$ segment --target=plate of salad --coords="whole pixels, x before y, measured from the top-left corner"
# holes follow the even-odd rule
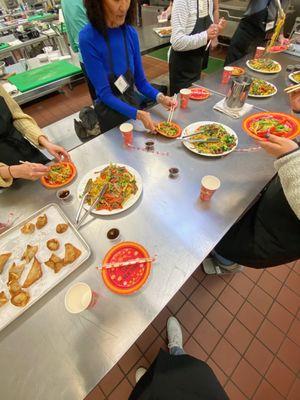
[[[299,135],[300,131],[300,121],[296,118],[291,115],[283,113],[275,112],[264,112],[260,113],[253,114],[245,119],[243,122],[243,128],[248,134],[256,139],[261,139],[265,138],[265,135],[270,133],[275,135],[292,139]]]
[[[192,124],[185,128],[181,137],[182,138],[189,135],[197,134],[187,140],[183,141],[184,146],[194,153],[204,156],[211,157],[218,157],[226,155],[234,151],[238,144],[238,138],[235,132],[229,127],[223,124],[215,122],[209,121],[200,121]],[[211,143],[205,143],[197,142],[197,140],[203,140],[210,139],[213,138],[220,139]]]
[[[268,74],[272,74],[277,73],[281,71],[281,66],[278,62],[271,59],[265,58],[257,58],[259,59],[247,60],[246,64],[251,70],[262,73]]]
[[[41,184],[49,189],[54,188],[59,188],[68,184],[75,178],[77,172],[74,164],[70,162],[61,162],[50,165],[50,170],[48,174],[40,179]]]
[[[112,215],[117,214],[126,210],[133,206],[139,199],[142,193],[142,179],[138,172],[130,166],[122,164],[110,163],[95,168],[87,173],[83,178],[79,184],[77,191],[78,198],[81,199],[88,180],[92,180],[84,205],[84,209],[88,209],[97,197],[105,184],[108,184],[108,188],[102,198],[93,211],[94,214],[101,215]]]
[[[156,132],[165,137],[172,139],[176,138],[180,136],[182,131],[181,127],[177,124],[173,122],[170,122],[165,121],[158,123],[156,126]]]
[[[300,71],[296,71],[290,74],[289,75],[289,79],[293,82],[297,84],[300,83]]]
[[[250,87],[249,94],[248,92],[249,97],[262,98],[270,97],[276,94],[277,90],[276,86],[271,83],[261,79],[256,79],[254,78]]]

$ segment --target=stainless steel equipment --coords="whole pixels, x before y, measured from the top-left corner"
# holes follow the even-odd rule
[[[241,110],[245,103],[248,96],[248,94],[252,80],[253,79],[248,76],[244,76],[240,77],[233,77],[232,80],[231,86],[226,96],[225,102],[225,106],[230,109],[234,111],[238,111]]]
[[[5,75],[5,62],[1,61],[3,62],[0,61],[0,77],[4,75]]]

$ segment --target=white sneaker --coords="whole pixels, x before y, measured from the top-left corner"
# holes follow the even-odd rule
[[[139,367],[136,372],[135,377],[136,383],[138,382],[147,371],[144,367]]]
[[[203,261],[202,265],[204,272],[208,275],[218,275],[241,272],[244,268],[244,267],[238,264],[234,263],[231,265],[227,266],[218,262],[218,260],[212,257],[208,257]]]
[[[179,323],[177,319],[176,318],[171,316],[168,320],[167,323],[167,328],[168,342],[168,346],[171,350],[172,347],[176,347],[183,348],[183,342],[182,331]]]

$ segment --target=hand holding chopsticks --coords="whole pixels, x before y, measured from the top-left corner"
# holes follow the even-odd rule
[[[170,109],[167,121],[169,123],[171,123],[173,118],[174,112],[176,108],[177,104],[177,94],[174,94],[173,99],[173,103]]]

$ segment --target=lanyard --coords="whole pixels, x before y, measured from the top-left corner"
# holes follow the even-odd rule
[[[105,40],[108,48],[109,54],[109,61],[111,73],[114,74],[114,70],[113,65],[114,67],[113,58],[112,50],[111,48],[108,36],[104,38],[106,39]],[[129,59],[128,46],[127,42],[126,37],[125,27],[124,26],[120,29],[122,29],[123,38],[125,50],[126,55],[127,67],[127,72],[129,69]]]

